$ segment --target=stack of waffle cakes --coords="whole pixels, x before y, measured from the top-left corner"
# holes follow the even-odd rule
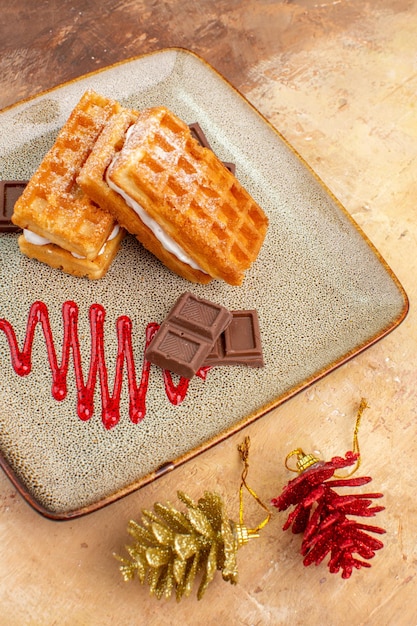
[[[241,285],[246,271],[256,259],[266,234],[268,218],[235,177],[213,153],[194,139],[188,126],[165,107],[155,107],[138,112],[123,107],[117,102],[87,90],[76,107],[14,207],[13,222],[25,230],[18,240],[22,253],[73,275],[94,279],[103,277],[117,253],[126,230],[172,271],[193,282],[207,283],[213,279],[223,280],[232,285]]]

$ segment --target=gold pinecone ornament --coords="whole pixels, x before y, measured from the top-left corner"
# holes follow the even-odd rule
[[[200,600],[214,577],[217,570],[221,571],[224,580],[236,585],[238,578],[236,555],[238,548],[253,537],[258,537],[257,531],[269,521],[270,514],[255,530],[249,530],[243,523],[243,510],[242,489],[244,485],[266,511],[267,510],[254,493],[246,484],[248,461],[249,438],[246,438],[245,443],[238,448],[245,465],[240,490],[240,524],[228,519],[222,498],[216,493],[207,491],[197,503],[182,491],[177,492],[178,499],[186,506],[186,511],[181,512],[169,504],[154,503],[154,511],[143,510],[141,524],[131,520],[128,525],[128,532],[133,538],[133,545],[125,546],[130,558],[115,556],[122,563],[120,570],[125,581],[129,581],[137,577],[142,584],[149,584],[150,593],[159,599],[163,597],[169,598],[175,590],[177,602],[190,595],[197,577],[200,581],[196,597]]]

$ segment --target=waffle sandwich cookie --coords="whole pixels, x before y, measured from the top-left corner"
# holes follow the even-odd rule
[[[87,91],[72,112],[58,135],[54,144],[44,158],[15,205],[12,222],[24,230],[17,241],[23,254],[73,275],[97,279],[103,277],[118,251],[124,232],[117,223],[113,215],[88,197],[76,182],[76,178],[104,127],[113,117],[124,110],[119,103],[99,95],[92,91]]]
[[[111,119],[94,145],[77,179],[78,186],[96,203],[113,214],[118,223],[131,233],[172,271],[193,282],[207,283],[213,279],[223,280],[232,285],[241,285],[245,272],[257,258],[268,227],[268,217],[234,176],[209,149],[200,145],[193,137],[188,126],[165,107],[155,107],[141,112],[135,120],[128,112],[122,112]]]

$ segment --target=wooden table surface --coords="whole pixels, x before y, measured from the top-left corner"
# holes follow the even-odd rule
[[[27,505],[2,471],[0,475],[0,624],[10,626],[178,624],[307,625],[345,626],[378,625],[412,626],[417,624],[417,506],[415,497],[417,477],[417,336],[414,302],[417,295],[416,226],[417,170],[417,0],[322,1],[212,0],[205,1],[105,0],[39,1],[15,0],[2,9],[0,27],[0,108],[70,79],[127,58],[175,45],[197,52],[228,79],[284,135],[344,205],[398,276],[410,299],[410,311],[404,322],[387,337],[242,431],[142,489],[97,512],[72,521],[56,522],[43,518]],[[355,571],[348,581],[328,572],[326,565],[303,567],[299,553],[300,537],[281,530],[285,515],[276,512],[260,537],[238,552],[240,578],[237,587],[224,583],[219,573],[200,603],[193,596],[180,603],[154,600],[139,583],[123,583],[112,555],[126,542],[126,522],[157,501],[173,500],[179,488],[198,498],[206,488],[222,491],[231,515],[238,510],[239,465],[236,448],[246,434],[251,438],[250,482],[258,493],[269,499],[292,477],[284,468],[285,454],[297,446],[320,451],[325,459],[350,449],[356,406],[363,395],[369,403],[360,431],[362,458],[361,474],[373,476],[372,491],[383,491],[385,510],[372,521],[386,529],[385,546],[373,559],[371,568]]]

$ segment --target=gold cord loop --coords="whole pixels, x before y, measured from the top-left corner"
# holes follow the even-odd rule
[[[359,468],[361,464],[361,457],[359,443],[358,434],[362,415],[365,409],[370,407],[369,406],[365,398],[362,398],[359,405],[357,413],[354,431],[353,436],[352,448],[352,452],[358,455],[356,463],[352,470],[343,476],[335,474],[333,475],[337,478],[346,478],[352,476]]]
[[[246,479],[249,468],[248,456],[249,457],[250,438],[247,436],[242,444],[238,444],[238,450],[244,465],[241,477],[241,482],[239,490],[239,498],[240,502],[239,513],[239,524],[237,525],[237,530],[239,545],[243,545],[245,543],[251,538],[258,537],[258,531],[265,527],[270,520],[271,514],[269,510],[266,506],[260,499],[254,490],[247,484]],[[244,486],[248,492],[267,513],[267,517],[254,529],[248,529],[244,523],[244,515],[243,490]]]
[[[286,457],[285,462],[285,466],[288,470],[296,473],[300,473],[319,461],[319,459],[312,454],[306,454],[301,448],[297,448],[289,453]],[[297,458],[296,466],[292,468],[289,464],[289,459],[294,456],[298,457]]]

